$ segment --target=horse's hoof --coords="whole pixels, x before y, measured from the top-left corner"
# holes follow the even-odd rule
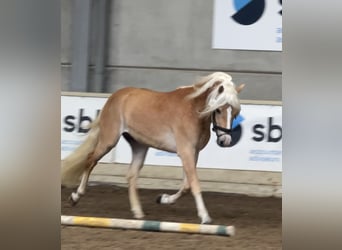
[[[135,219],[143,219],[145,216],[143,212],[139,213],[135,213],[134,216]]]
[[[160,195],[156,198],[156,202],[159,204],[172,204],[175,202],[170,199],[170,195],[166,194],[162,194]]]
[[[206,217],[202,218],[201,224],[211,224],[212,220],[209,216],[204,216]]]
[[[156,201],[157,204],[161,204],[162,194],[161,194],[157,196]]]
[[[68,199],[70,204],[72,205],[70,206],[75,206],[76,205],[78,201],[75,201],[72,195],[72,193],[69,197],[69,199]]]

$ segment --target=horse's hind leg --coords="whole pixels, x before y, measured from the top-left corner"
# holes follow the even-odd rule
[[[93,164],[89,167],[83,172],[81,181],[78,187],[76,192],[71,193],[71,194],[69,199],[72,205],[76,205],[77,204],[81,197],[81,196],[85,194],[86,187],[89,177],[90,174],[93,168],[96,164],[96,162],[94,166],[92,166]]]
[[[128,187],[129,197],[130,204],[132,213],[135,218],[139,219],[144,217],[137,190],[137,181],[139,173],[143,165],[148,149],[148,147],[144,145],[137,143],[134,139],[129,136],[126,135],[125,137],[128,142],[130,143],[132,150],[132,161],[127,174]]]
[[[106,134],[106,135],[100,132],[100,135],[99,140],[93,152],[88,155],[88,165],[85,169],[82,175],[82,178],[80,184],[77,189],[77,191],[72,193],[69,199],[72,205],[76,205],[80,198],[84,195],[86,191],[86,187],[89,179],[89,177],[93,169],[96,165],[98,161],[114,147],[117,143],[120,137],[120,135],[118,131],[112,131],[111,135]]]

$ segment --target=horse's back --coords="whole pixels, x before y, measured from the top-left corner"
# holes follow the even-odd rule
[[[184,105],[185,97],[188,93],[190,93],[188,89],[178,89],[168,92],[161,92],[149,89],[143,88],[130,87],[126,87],[119,90],[113,93],[109,99],[109,102],[113,105],[122,107],[122,112],[126,112],[130,109],[136,109],[136,108],[140,110],[144,109],[156,112],[157,111],[161,111],[161,108],[166,111],[170,108],[176,108],[177,105]]]

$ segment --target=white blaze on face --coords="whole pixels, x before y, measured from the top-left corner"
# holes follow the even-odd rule
[[[222,131],[220,131],[216,134],[218,135],[217,141],[218,145],[222,147],[223,146],[229,146],[232,140],[231,135],[230,135]],[[232,108],[230,105],[227,109],[227,129],[231,129],[232,110]]]
[[[232,113],[232,108],[230,105],[227,110],[227,122],[228,120],[227,125],[227,129],[231,129],[231,125]]]

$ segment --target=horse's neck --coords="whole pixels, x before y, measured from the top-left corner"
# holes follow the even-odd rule
[[[206,107],[207,98],[210,92],[209,90],[208,90],[203,93],[197,97],[191,100],[193,104],[192,104],[196,113],[197,121],[199,132],[199,139],[198,144],[199,150],[202,150],[208,142],[210,137],[211,116],[211,115],[200,116],[199,112],[203,111]]]
[[[210,93],[211,90],[209,89],[207,90],[198,96],[194,98],[187,100],[190,102],[191,108],[192,109],[197,113],[205,109],[206,107],[207,98]],[[178,92],[177,95],[182,98],[186,98],[196,90],[193,87],[187,86],[188,87],[178,88],[174,93]]]
[[[199,112],[204,110],[206,107],[207,98],[210,92],[209,88],[208,90],[203,93],[200,95],[192,99],[191,98],[192,106],[193,108],[198,115],[199,115]],[[205,128],[210,128],[211,118],[210,114],[206,116],[202,116],[204,117],[198,116],[198,118],[199,120]]]
[[[197,112],[198,111],[201,111],[205,109],[206,108],[206,104],[208,96],[210,92],[209,88],[208,90],[205,91],[205,92],[198,96],[193,99],[192,98],[193,104],[194,106],[195,104]]]

